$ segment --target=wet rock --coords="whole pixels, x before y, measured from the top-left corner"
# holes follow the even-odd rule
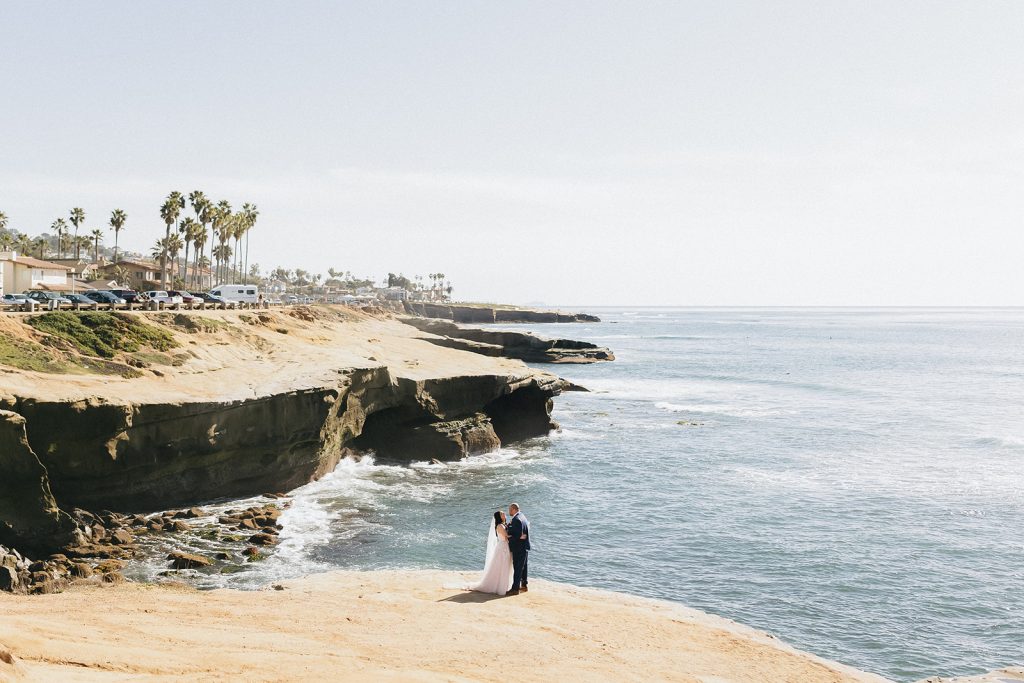
[[[110,534],[110,542],[116,545],[123,545],[130,544],[134,541],[131,533],[123,529],[119,529]]]
[[[241,522],[240,518],[232,516],[219,516],[218,519],[218,523],[223,525],[232,526],[237,525]]]
[[[240,530],[246,529],[251,530],[256,530],[259,526],[253,518],[246,518],[241,520],[236,528]]]
[[[172,520],[165,523],[162,527],[163,531],[174,532],[185,532],[189,531],[191,527],[187,524],[179,520]]]
[[[266,546],[275,544],[279,541],[274,536],[267,533],[258,533],[248,538],[248,542],[258,546]]]
[[[154,519],[146,522],[146,528],[152,531],[162,531],[164,526],[163,522],[158,519]]]
[[[176,551],[168,554],[167,559],[171,560],[173,569],[187,569],[210,566],[213,563],[207,558],[200,555]]]
[[[232,559],[231,554],[224,552],[219,552],[214,555],[214,559],[221,561],[226,561]]]
[[[251,557],[259,554],[259,549],[253,546],[249,546],[242,551],[242,554],[248,557]]]
[[[96,571],[103,573],[108,573],[121,571],[124,567],[124,563],[115,559],[109,559],[99,563],[96,567]]]
[[[102,575],[102,582],[110,584],[123,582],[126,580],[122,573],[118,571],[112,571],[114,572],[109,572]]]

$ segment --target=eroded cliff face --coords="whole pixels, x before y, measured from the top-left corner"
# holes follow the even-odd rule
[[[0,544],[17,547],[29,552],[49,552],[52,548],[73,542],[75,527],[70,517],[59,509],[50,489],[47,472],[29,445],[26,435],[24,418],[11,412],[0,410]]]
[[[419,332],[383,313],[301,307],[255,314],[224,311],[181,314],[131,314],[120,321],[150,338],[169,340],[164,350],[142,346],[119,351],[103,365],[64,340],[29,326],[23,318],[0,318],[0,333],[16,340],[27,354],[55,351],[52,363],[4,368],[0,399],[0,541],[41,554],[59,552],[70,544],[83,542],[78,508],[95,511],[142,512],[293,489],[332,471],[343,456],[371,451],[388,460],[454,459],[500,447],[511,441],[545,434],[555,426],[550,419],[551,399],[566,386],[556,376],[532,370],[519,362],[442,348],[423,340]],[[113,365],[131,372],[109,372]]]
[[[18,413],[17,420],[44,468],[55,496],[62,506],[129,511],[166,509],[220,497],[239,497],[293,489],[332,471],[341,457],[353,451],[373,451],[389,459],[452,459],[497,448],[509,441],[545,434],[554,426],[550,419],[550,398],[561,390],[560,380],[546,375],[480,375],[419,380],[393,377],[387,367],[341,371],[336,384],[232,402],[135,403],[95,399],[70,403],[19,399],[4,407]]]

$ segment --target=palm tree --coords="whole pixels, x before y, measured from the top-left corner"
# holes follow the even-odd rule
[[[166,200],[160,209],[160,215],[165,223],[165,245],[170,243],[170,229],[172,224],[176,224],[181,211],[185,205],[185,199],[180,192],[174,191],[168,195]],[[161,273],[162,285],[166,290],[168,273],[167,264],[167,256],[165,253],[161,258]]]
[[[48,245],[47,239],[41,236],[32,241],[28,241],[27,246],[23,246],[27,243],[19,241],[19,250],[29,254],[33,248],[37,250],[40,259],[45,259],[45,251]],[[21,237],[25,240],[30,240],[26,234]]]
[[[218,264],[226,263],[232,254],[231,247],[223,241],[217,246],[213,247],[212,253]],[[218,275],[218,280],[222,281],[219,276]]]
[[[74,225],[75,233],[75,241],[71,244],[75,244],[76,253],[75,258],[78,259],[79,255],[78,230],[81,223],[84,222],[85,216],[84,210],[76,207],[70,211],[70,222]]]
[[[189,252],[192,242],[193,233],[198,226],[195,220],[190,217],[186,217],[180,222],[178,230],[184,244],[184,269],[179,268],[183,281],[187,279],[187,270],[189,259]]]
[[[30,254],[37,245],[28,234],[22,233],[15,233],[15,248],[21,253],[26,254]],[[46,239],[41,237],[37,239],[43,239],[44,243],[46,243]]]
[[[5,231],[6,232],[0,233],[0,251],[9,251],[17,241],[14,235]]]
[[[172,264],[178,261],[178,257],[181,250],[184,245],[181,236],[177,233],[172,233],[169,238],[167,243],[166,248],[170,261]],[[173,272],[168,273],[172,275],[171,280],[172,284],[176,281],[173,276]]]
[[[203,249],[207,241],[207,233],[205,227],[200,223],[196,223],[191,236],[191,240],[195,249],[194,255],[193,284],[198,283],[201,288],[203,287],[202,278],[200,275],[201,261],[209,262],[203,254]]]
[[[224,246],[228,238],[227,233],[228,227],[231,221],[231,204],[226,200],[220,200],[217,204],[215,209],[212,213],[212,229],[219,246]],[[221,264],[225,261],[212,251],[211,254],[214,258],[217,264],[217,280],[223,284]],[[225,252],[222,248],[219,252],[222,256]]]
[[[112,211],[109,223],[115,234],[114,254],[113,261],[116,264],[118,260],[118,243],[119,233],[123,228],[127,217],[125,211],[118,209]]]
[[[58,258],[62,258],[64,245],[63,234],[67,228],[67,224],[63,218],[57,218],[51,226],[51,229],[57,231],[57,246]]]
[[[246,239],[244,267],[243,272],[248,274],[248,260],[249,232],[254,226],[259,214],[259,212],[255,204],[251,204],[245,203],[242,208],[242,213],[245,218],[245,225],[244,234]],[[247,277],[242,284],[247,284]]]
[[[103,231],[100,229],[94,229],[91,233],[94,243],[94,262],[98,263],[99,259],[99,242],[103,237]]]
[[[0,231],[6,230],[8,223],[8,218],[6,214],[2,211],[0,211]]]
[[[80,261],[80,253],[82,248],[89,249],[92,245],[92,241],[90,237],[84,235],[80,237],[75,235],[73,243],[75,250],[75,259]]]
[[[195,214],[195,223],[201,226],[202,230],[205,232],[207,223],[209,222],[209,207],[213,205],[203,192],[199,190],[195,190],[188,194],[189,202]],[[185,236],[186,241],[195,244],[195,240]],[[188,259],[186,254],[186,268]],[[198,258],[198,251],[195,258]],[[188,246],[186,244],[186,252]]]

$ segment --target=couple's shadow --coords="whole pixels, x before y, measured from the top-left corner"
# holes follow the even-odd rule
[[[491,593],[484,593],[472,591],[461,591],[437,601],[439,602],[472,603],[483,603],[491,601],[504,599],[507,596],[501,596]]]

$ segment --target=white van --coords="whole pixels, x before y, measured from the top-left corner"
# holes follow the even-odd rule
[[[233,302],[257,303],[259,294],[257,285],[249,285],[227,284],[225,285],[220,285],[210,290],[210,294],[221,298],[226,301]]]

